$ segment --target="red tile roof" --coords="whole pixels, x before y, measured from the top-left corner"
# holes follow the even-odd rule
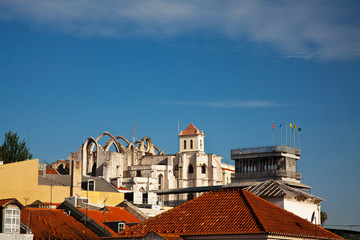
[[[5,205],[9,202],[13,200],[13,198],[9,199],[1,199],[0,202],[0,207]]]
[[[57,209],[50,210],[46,209],[32,208],[26,208],[21,211],[21,222],[27,225],[31,228],[34,235],[34,239],[49,239],[49,237],[52,239],[100,239],[96,234],[72,217],[67,215],[63,210]]]
[[[162,234],[172,234],[180,237],[188,235],[227,235],[231,234],[235,235],[262,234],[277,235],[299,237],[325,238],[328,239],[342,239],[342,238],[318,226],[316,226],[308,221],[297,216],[245,190],[235,189],[222,189],[206,193],[196,198],[170,210],[145,221],[117,235],[121,238],[136,237],[142,237],[153,231]]]
[[[236,171],[233,169],[226,168],[222,168],[222,170],[234,172]]]
[[[133,190],[125,187],[119,186],[121,187],[117,187],[118,190],[124,191],[128,191],[133,192]]]
[[[105,211],[105,220],[106,222],[117,221],[123,221],[126,223],[137,223],[141,222],[140,220],[123,208],[121,207],[114,207],[106,206],[106,208],[110,211]],[[78,209],[85,213],[85,215],[87,211],[88,218],[89,217],[95,221],[103,227],[104,227],[104,211],[100,210],[94,210]],[[116,233],[105,225],[105,228],[113,234],[117,234]],[[125,230],[129,229],[129,227],[125,225]]]
[[[10,198],[8,199],[1,199],[0,202],[0,207],[6,207],[6,205],[10,204],[14,204],[18,206],[21,210],[24,206],[16,199],[14,198]]]
[[[161,234],[156,232],[153,232],[155,236],[156,234],[160,236],[164,239],[169,240],[182,240],[184,239],[179,236],[180,235],[168,234]]]
[[[203,132],[199,131],[192,123],[190,123],[187,128],[180,133],[179,136],[194,135],[198,134],[203,135],[204,135]]]

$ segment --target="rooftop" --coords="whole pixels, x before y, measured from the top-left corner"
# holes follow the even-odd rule
[[[103,227],[104,227],[104,226],[103,222],[122,221],[126,223],[138,223],[141,221],[140,220],[121,207],[114,207],[106,206],[106,210],[104,211],[100,209],[101,210],[87,210],[82,208],[80,209],[79,210],[86,214],[89,217],[95,221]],[[113,234],[117,234],[115,232],[105,225],[105,227],[105,228]],[[129,227],[125,226],[125,230],[129,229]]]
[[[58,175],[50,174],[48,175],[42,176],[38,176],[38,184],[41,185],[45,185],[64,186],[71,186],[71,176],[69,175]],[[95,181],[95,191],[106,192],[118,192],[118,190],[111,184],[101,177],[82,176],[82,182],[81,186],[82,190],[87,190],[87,180],[91,180]]]
[[[313,199],[320,202],[325,200],[323,199],[315,196],[311,194],[289,186],[282,181],[267,180],[256,185],[247,187],[246,190],[262,198],[271,197],[283,197],[287,196],[292,197],[299,199]]]
[[[301,150],[297,148],[293,148],[286,146],[262,146],[264,147],[245,148],[232,149],[231,151],[231,155],[246,155],[250,154],[267,153],[279,153],[281,152],[286,153],[290,153],[299,156],[301,155]]]
[[[252,235],[256,234],[267,235],[275,235],[311,238],[319,239],[323,238],[330,239],[342,239],[342,238],[291,213],[245,190],[237,189],[222,189],[203,194],[199,197],[143,222],[125,231],[118,234],[119,238],[143,237],[152,232],[160,234],[169,234],[177,236],[202,235]],[[316,227],[316,234],[314,230]]]
[[[186,129],[180,132],[179,136],[195,135],[197,134],[204,135],[203,132],[202,132],[195,127],[191,122]]]
[[[34,239],[100,239],[97,235],[89,229],[86,229],[84,225],[72,217],[66,214],[63,210],[57,209],[50,210],[48,209],[31,208],[27,208],[21,211],[21,222],[27,225],[31,228],[34,235]]]

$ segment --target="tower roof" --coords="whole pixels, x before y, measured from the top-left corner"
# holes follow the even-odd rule
[[[191,123],[190,123],[186,129],[182,131],[181,132],[179,135],[179,136],[194,135],[198,135],[196,134],[203,135],[204,135],[203,132],[202,132],[198,129]]]

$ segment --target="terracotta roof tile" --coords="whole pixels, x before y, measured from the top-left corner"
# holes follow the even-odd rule
[[[56,170],[49,166],[46,166],[46,174],[52,174],[59,175],[59,174]]]
[[[1,199],[0,202],[0,207],[5,205],[9,202],[13,200],[12,198],[10,199]]]
[[[199,131],[192,123],[190,123],[187,128],[180,133],[179,136],[194,135],[198,134],[203,135],[204,135],[203,132]]]
[[[125,187],[119,186],[121,187],[117,187],[118,190],[127,191],[131,191],[132,192],[134,191],[130,189]]]
[[[10,204],[14,204],[16,205],[21,209],[25,207],[15,198],[10,198],[8,199],[1,199],[0,202],[0,207],[6,207],[6,205]]]
[[[155,233],[157,234],[164,238],[164,239],[169,240],[182,240],[184,239],[179,236],[180,235],[170,234],[163,234]]]
[[[50,210],[46,209],[32,208],[27,208],[21,211],[21,222],[27,225],[31,228],[34,235],[34,239],[49,239],[49,237],[52,239],[100,239],[97,235],[89,229],[86,229],[84,225],[72,217],[67,215],[63,210],[57,209]]]
[[[342,238],[316,225],[317,232],[315,237],[315,225],[306,220],[299,217],[245,190],[237,189],[222,189],[206,193],[196,198],[170,210],[145,221],[117,235],[121,238],[134,237],[142,237],[153,231],[160,234],[172,234],[180,236],[193,235],[201,235],[256,234],[268,234],[290,236],[313,237],[332,239],[342,239]]]
[[[138,223],[141,221],[122,207],[114,207],[106,206],[106,208],[110,211],[105,211],[105,220],[106,222],[117,221],[123,221],[126,223]],[[85,215],[87,211],[88,218],[89,217],[95,221],[103,227],[104,227],[104,211],[100,210],[94,210],[78,209],[85,213]],[[105,225],[105,228],[113,234],[117,234],[116,233]],[[129,229],[129,227],[125,225],[125,230]]]

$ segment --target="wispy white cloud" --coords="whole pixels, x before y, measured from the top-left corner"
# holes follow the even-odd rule
[[[247,101],[231,100],[209,101],[177,101],[161,100],[157,100],[155,101],[151,101],[150,103],[160,104],[173,105],[191,106],[198,107],[203,107],[224,108],[259,108],[276,107],[285,106],[285,105],[270,101]]]
[[[213,34],[226,37],[240,44],[243,40],[261,46],[270,46],[279,51],[283,56],[315,60],[333,60],[356,59],[360,58],[360,18],[358,14],[360,7],[359,1],[330,1],[320,0],[288,1],[257,1],[251,0],[235,1],[199,0],[195,1],[139,0],[107,0],[99,1],[77,0],[70,1],[56,0],[51,1],[45,0],[0,0],[0,18],[9,21],[25,21],[38,25],[50,27],[64,32],[84,36],[128,37],[133,36],[147,36],[160,38],[167,37],[175,38],[180,36],[192,34]]]

